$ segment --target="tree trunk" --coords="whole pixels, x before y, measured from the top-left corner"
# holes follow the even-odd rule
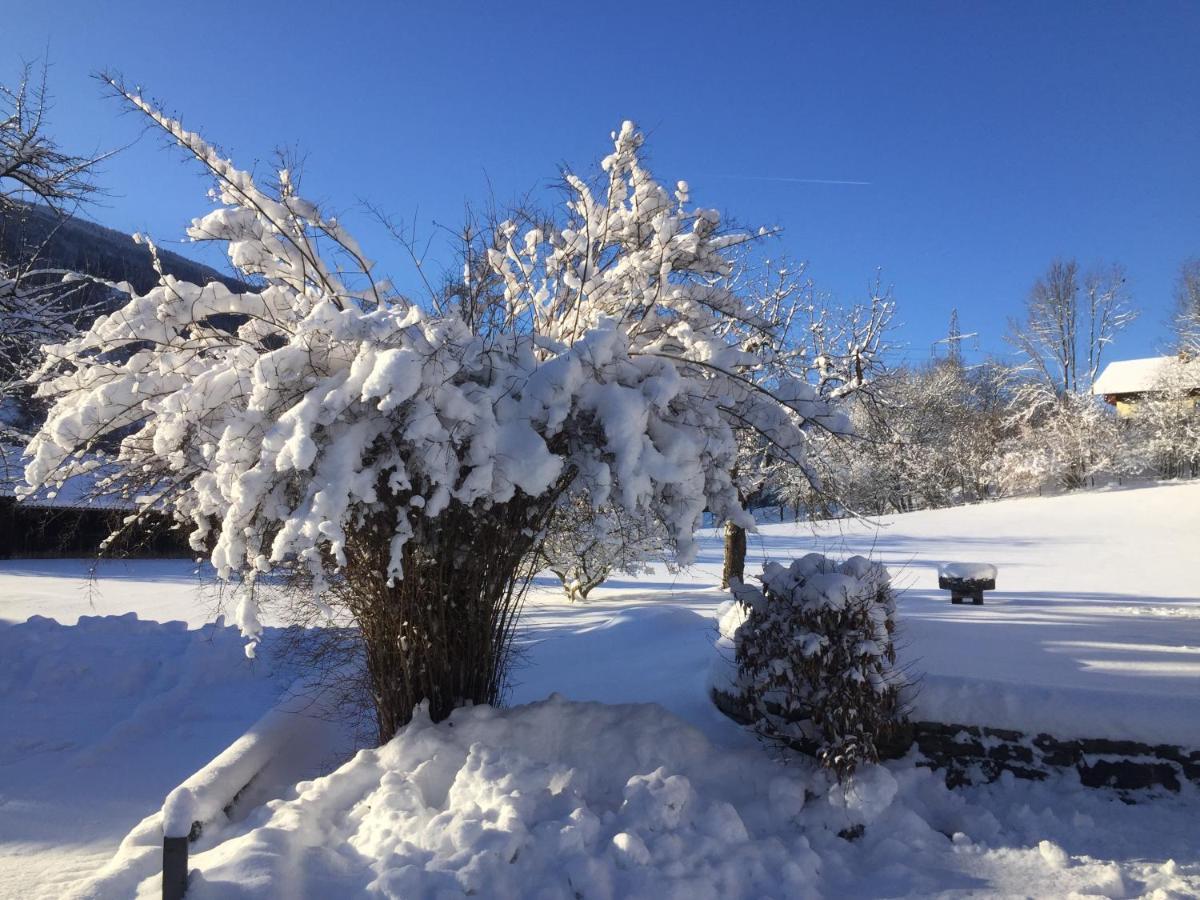
[[[383,513],[347,535],[345,578],[339,587],[360,628],[381,743],[388,741],[409,720],[418,703],[427,702],[433,721],[445,719],[453,709],[466,703],[495,704],[501,697],[516,617],[533,568],[525,565],[555,495],[533,499],[522,497],[487,509],[453,506],[435,520],[416,523],[419,533],[409,540],[403,552],[403,577],[389,584],[386,572],[396,517]]]
[[[728,589],[732,578],[744,582],[744,573],[747,544],[746,532],[744,528],[732,522],[727,520],[725,524],[724,541],[724,562],[721,585],[722,589]]]

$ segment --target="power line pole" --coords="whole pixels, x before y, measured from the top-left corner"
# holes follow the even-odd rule
[[[959,321],[957,308],[956,307],[951,310],[948,332],[946,339],[948,346],[948,357],[950,361],[957,365],[961,365],[962,361],[961,344],[962,336]]]
[[[968,339],[974,339],[977,349],[978,341],[978,332],[963,334],[961,331],[957,308],[953,308],[950,317],[947,336],[934,341],[931,347],[931,357],[937,359],[939,345],[946,345],[947,361],[959,366],[963,365],[962,348],[962,342]]]

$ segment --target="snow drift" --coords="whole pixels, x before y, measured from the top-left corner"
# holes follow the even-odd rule
[[[819,864],[804,834],[791,823],[804,806],[812,774],[764,764],[760,755],[715,750],[703,735],[656,706],[574,703],[554,698],[502,713],[487,706],[459,710],[445,723],[434,726],[422,711],[389,745],[363,752],[329,776],[297,785],[292,796],[269,804],[213,849],[195,856],[189,897],[376,895],[411,898],[474,894],[491,897],[720,897],[805,896]],[[869,804],[855,794],[848,806],[826,808],[841,828],[887,804],[896,783],[880,769],[883,785]],[[143,881],[138,896],[151,896],[158,888],[156,876]]]
[[[241,822],[203,835],[191,860],[189,898],[326,897],[450,898],[466,896],[584,900],[611,898],[791,898],[861,896],[927,896],[953,887],[1021,895],[1186,896],[1200,886],[1200,866],[1172,862],[1166,854],[1186,854],[1195,835],[1190,796],[1130,808],[1112,796],[1061,780],[1048,785],[1012,781],[952,793],[938,775],[907,761],[863,768],[841,789],[802,761],[786,766],[756,750],[717,749],[705,736],[658,706],[571,702],[556,697],[503,712],[489,707],[465,708],[435,726],[423,711],[388,745],[361,753],[327,777],[300,783]],[[89,897],[156,897],[160,889],[156,871],[134,887],[132,862],[118,857],[109,868],[109,879],[83,890]],[[1122,865],[1083,856],[1079,847],[1105,847]],[[858,839],[847,839],[855,825],[866,826]]]

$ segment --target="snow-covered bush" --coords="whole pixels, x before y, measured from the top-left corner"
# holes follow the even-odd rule
[[[585,497],[568,497],[554,512],[547,534],[540,548],[541,563],[558,577],[569,601],[586,600],[590,592],[601,584],[614,572],[636,575],[650,571],[652,562],[672,563],[666,531],[656,522],[645,517],[630,516],[619,507],[609,506],[596,510]]]
[[[1085,393],[1069,393],[1058,396],[1049,394],[1040,385],[1031,384],[1017,394],[1013,417],[1021,426],[1020,431],[1027,456],[1044,456],[1054,480],[1063,488],[1071,490],[1093,485],[1098,478],[1117,473],[1121,467],[1119,438],[1115,414],[1097,398]]]
[[[550,512],[576,494],[659,523],[684,562],[696,552],[692,533],[705,510],[750,525],[730,476],[736,453],[735,428],[752,428],[784,456],[803,466],[809,428],[842,431],[847,423],[803,381],[775,371],[774,341],[752,339],[780,327],[719,280],[731,268],[730,253],[756,236],[722,231],[716,211],[691,207],[686,183],[671,191],[654,181],[641,162],[642,137],[629,122],[616,133],[597,185],[570,175],[562,223],[552,230],[501,224],[486,260],[498,287],[483,310],[416,303],[393,292],[342,225],[301,196],[286,169],[268,190],[203,140],[129,91],[123,95],[214,175],[219,206],[191,224],[192,238],[226,242],[232,263],[258,286],[239,293],[220,283],[197,286],[168,276],[77,338],[49,348],[38,393],[54,404],[46,424],[30,444],[26,479],[33,486],[60,481],[88,465],[87,453],[107,441],[117,441],[119,474],[104,484],[135,497],[143,509],[167,509],[190,528],[192,547],[208,554],[223,579],[241,576],[247,586],[235,617],[252,642],[260,630],[254,579],[279,566],[298,566],[342,603],[361,629],[382,739],[388,739],[424,699],[436,720],[464,702],[494,702],[501,692],[516,611]]]
[[[893,641],[895,605],[888,572],[882,565],[857,556],[840,563],[819,554],[809,554],[785,567],[777,563],[765,564],[761,588],[738,583],[733,593],[745,611],[745,620],[735,633],[735,651],[742,701],[760,735],[811,748],[822,763],[841,777],[852,773],[860,763],[879,761],[879,747],[904,720],[899,696],[903,680],[897,668]]]

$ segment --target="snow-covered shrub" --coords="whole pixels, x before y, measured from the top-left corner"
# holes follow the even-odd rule
[[[671,566],[669,542],[665,529],[656,522],[645,517],[630,516],[619,507],[607,506],[596,510],[585,497],[568,497],[554,512],[547,534],[540,548],[541,563],[558,577],[569,601],[586,600],[590,592],[601,584],[614,572],[636,575],[651,571],[650,562],[663,562]]]
[[[787,566],[767,562],[762,577],[762,589],[741,583],[734,588],[735,597],[745,609],[745,620],[735,633],[735,650],[741,698],[759,734],[812,749],[821,762],[840,777],[851,774],[860,763],[878,761],[880,745],[903,720],[899,693],[902,683],[893,642],[895,605],[888,572],[882,565],[857,556],[840,563],[819,554],[809,554]]]
[[[1034,448],[1042,448],[1049,458],[1055,478],[1064,489],[1073,490],[1095,484],[1096,479],[1116,473],[1121,465],[1118,456],[1120,444],[1115,413],[1097,398],[1087,394],[1071,393],[1055,398],[1044,398],[1044,410],[1038,411],[1038,400],[1031,397],[1029,404],[1033,423],[1031,427],[1023,431]]]
[[[125,90],[126,99],[202,163],[215,180],[218,207],[192,223],[191,237],[226,242],[232,263],[255,287],[239,292],[219,283],[195,285],[168,276],[75,339],[48,348],[39,394],[54,404],[46,424],[30,444],[26,479],[32,487],[60,481],[86,466],[89,450],[116,441],[119,473],[105,485],[178,517],[223,578],[254,579],[280,566],[300,567],[348,611],[361,630],[382,740],[390,737],[423,699],[438,720],[462,702],[493,703],[501,693],[515,617],[539,541],[555,505],[578,494],[661,524],[683,562],[695,555],[693,533],[704,511],[751,526],[730,476],[736,457],[735,429],[751,428],[785,457],[804,467],[809,428],[843,431],[848,425],[807,383],[778,368],[773,331],[784,327],[723,283],[734,249],[756,239],[754,234],[724,232],[716,211],[691,207],[686,182],[669,191],[642,166],[642,137],[630,122],[615,133],[597,185],[569,175],[566,208],[554,229],[500,224],[486,258],[495,290],[469,305],[421,304],[394,292],[342,224],[302,197],[287,170],[267,189],[195,134]],[[253,643],[261,628],[255,591],[246,589],[235,617]]]

